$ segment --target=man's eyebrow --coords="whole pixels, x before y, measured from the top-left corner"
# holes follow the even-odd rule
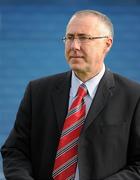
[[[75,35],[71,33],[67,33],[66,36],[73,36]]]
[[[90,36],[88,34],[82,33],[79,33],[75,35],[79,36]],[[65,35],[73,36],[76,34],[69,33]]]
[[[83,33],[79,33],[78,36],[88,36],[88,34]]]

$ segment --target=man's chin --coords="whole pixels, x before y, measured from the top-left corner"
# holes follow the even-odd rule
[[[81,66],[72,65],[70,66],[73,71],[78,73],[82,73],[83,72],[83,68],[82,70]]]
[[[71,64],[70,66],[72,70],[80,70],[81,68],[81,66],[77,64]]]

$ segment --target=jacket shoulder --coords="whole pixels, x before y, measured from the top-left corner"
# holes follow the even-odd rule
[[[130,79],[119,74],[115,73],[113,73],[115,84],[120,86],[120,88],[126,88],[128,92],[129,91],[134,91],[136,94],[136,91],[139,95],[140,93],[140,83]]]
[[[47,85],[48,86],[52,86],[56,84],[58,84],[62,81],[66,81],[69,77],[70,79],[71,71],[68,71],[66,72],[61,73],[48,76],[39,78],[40,79],[36,79],[29,82],[30,85],[31,83],[31,86],[36,87],[40,87],[40,88]]]

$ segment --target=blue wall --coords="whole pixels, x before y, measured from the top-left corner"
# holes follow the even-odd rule
[[[115,35],[114,44],[112,50],[106,59],[106,63],[110,69],[127,77],[136,81],[140,82],[140,14],[140,4],[138,0],[132,1],[132,0],[112,2],[111,0],[101,1],[94,1],[90,0],[86,1],[82,0],[60,1],[36,1],[36,3],[31,3],[34,1],[16,1],[7,1],[9,0],[1,1],[0,2],[0,146],[2,145],[13,125],[18,107],[24,92],[26,86],[29,81],[40,77],[68,70],[68,67],[65,61],[64,54],[64,46],[61,40],[61,38],[65,32],[65,27],[70,17],[76,10],[85,9],[95,9],[103,12],[109,16],[112,20],[115,28]],[[1,170],[1,166],[0,164],[0,180],[3,179]]]

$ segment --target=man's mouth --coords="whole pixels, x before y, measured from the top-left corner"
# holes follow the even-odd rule
[[[70,58],[83,58],[83,56],[70,56]]]

